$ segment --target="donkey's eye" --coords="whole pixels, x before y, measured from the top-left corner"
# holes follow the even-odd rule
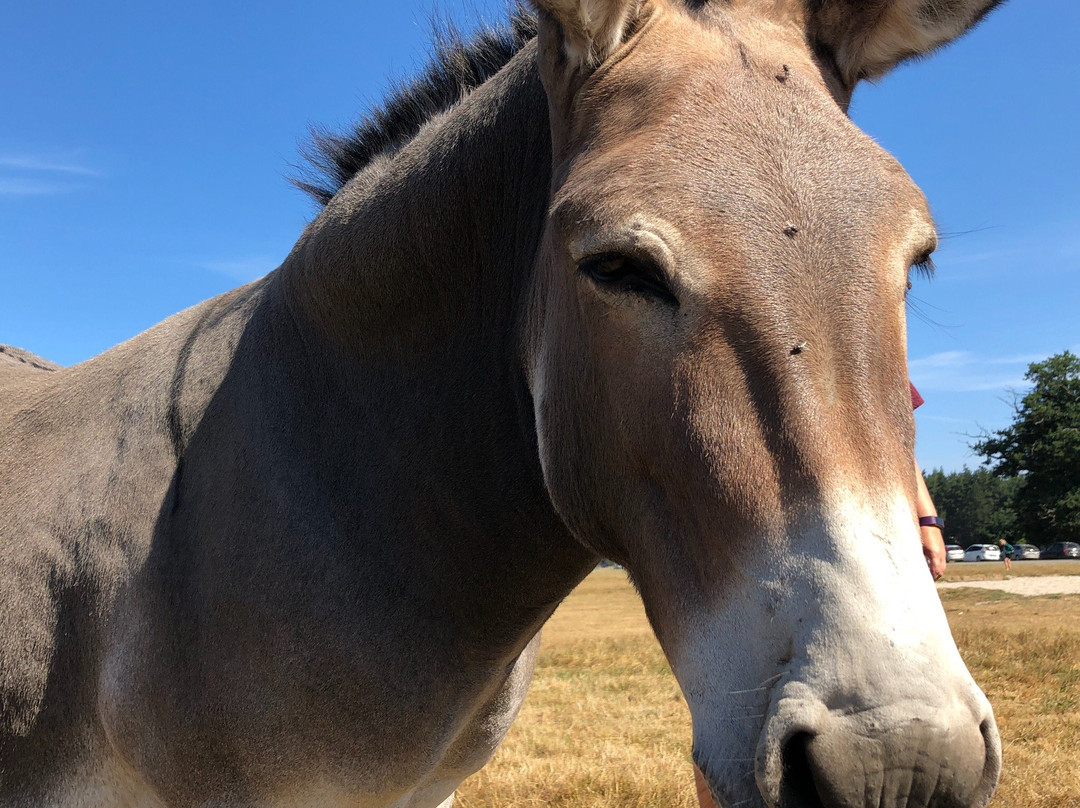
[[[634,257],[612,253],[585,258],[579,265],[579,271],[601,286],[617,292],[635,294],[658,299],[669,305],[678,306],[679,302],[671,290],[662,270],[650,262]]]

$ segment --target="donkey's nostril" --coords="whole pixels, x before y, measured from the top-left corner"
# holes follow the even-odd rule
[[[921,717],[908,717],[887,726],[883,720],[864,713],[857,717],[835,717],[812,728],[789,729],[770,770],[766,765],[759,774],[760,791],[771,808],[969,808],[985,805],[994,789],[1000,769],[1000,743],[992,717],[979,724],[956,717],[936,724]]]
[[[779,808],[825,808],[820,798],[810,760],[809,747],[814,736],[807,732],[797,732],[791,736],[783,746],[782,757],[783,772],[781,783]]]

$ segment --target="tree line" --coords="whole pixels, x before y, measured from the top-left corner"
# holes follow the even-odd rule
[[[1025,378],[1032,386],[1028,393],[1014,402],[1012,423],[1003,429],[984,433],[971,446],[983,459],[981,469],[947,473],[939,468],[925,475],[927,486],[946,524],[945,541],[965,547],[977,543],[997,543],[1001,538],[1010,543],[1026,542],[1042,546],[1058,541],[1080,541],[1080,358],[1067,351],[1029,365]]]

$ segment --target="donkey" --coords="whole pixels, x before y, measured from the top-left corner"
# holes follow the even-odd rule
[[[913,505],[913,428],[905,359],[905,280],[936,246],[925,199],[900,167],[844,114],[855,84],[959,36],[996,5],[995,0],[537,0],[503,32],[444,49],[429,72],[346,138],[323,137],[319,159],[332,176],[306,185],[326,204],[280,267],[260,280],[188,310],[86,363],[55,371],[39,360],[0,364],[0,595],[0,806],[342,806],[449,807],[459,782],[488,762],[523,702],[544,620],[603,556],[628,568],[693,714],[693,755],[720,806],[907,808],[985,806],[999,777],[1000,744],[990,706],[961,661],[921,554]]]

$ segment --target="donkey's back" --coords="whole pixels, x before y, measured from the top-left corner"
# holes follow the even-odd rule
[[[13,383],[31,374],[59,370],[61,366],[56,363],[18,347],[0,344],[0,386]]]
[[[131,616],[120,607],[149,551],[161,508],[178,466],[174,433],[196,419],[228,363],[228,351],[247,319],[236,303],[252,296],[243,289],[181,313],[136,338],[86,363],[66,368],[18,348],[0,345],[0,805],[93,804],[126,805],[140,790],[111,753],[101,715],[109,706],[101,686],[110,655],[123,648],[113,640]]]

